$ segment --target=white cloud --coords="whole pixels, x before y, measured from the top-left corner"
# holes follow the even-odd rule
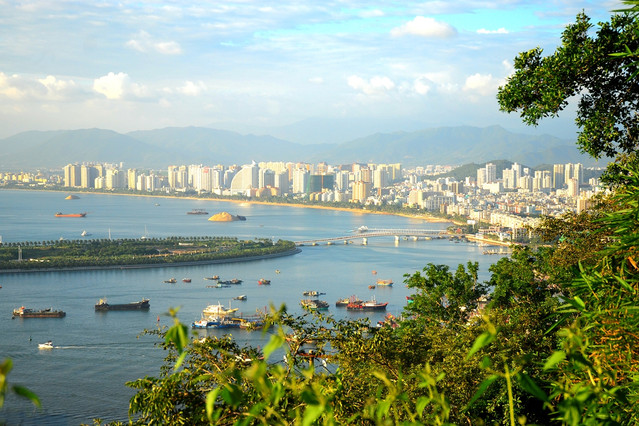
[[[203,82],[199,81],[200,82],[195,83],[191,81],[187,81],[183,86],[178,89],[179,92],[185,95],[190,96],[196,96],[203,92],[207,90],[206,86]]]
[[[466,78],[465,84],[463,88],[464,91],[472,92],[477,93],[484,96],[490,95],[496,93],[497,88],[499,87],[500,81],[492,76],[491,74],[481,75],[483,74],[476,73]]]
[[[134,50],[145,53],[150,51],[165,55],[177,55],[182,53],[182,50],[178,42],[172,41],[157,41],[152,38],[150,34],[144,31],[140,31],[134,38],[125,43],[126,46]]]
[[[72,80],[67,81],[58,79],[55,77],[50,75],[43,79],[39,79],[38,82],[42,84],[46,89],[47,97],[53,99],[60,99],[66,97],[66,95],[73,91],[77,89],[76,83]]]
[[[19,86],[19,77],[16,75],[8,76],[0,71],[0,94],[11,99],[16,100],[21,99],[25,97],[25,93]]]
[[[391,30],[391,35],[393,36],[414,35],[431,38],[447,38],[455,36],[457,33],[456,29],[447,23],[438,21],[433,18],[421,16],[417,16],[413,20]]]
[[[480,34],[507,34],[510,32],[503,27],[496,30],[489,30],[482,28],[477,30],[477,33]]]
[[[372,18],[385,16],[385,13],[381,10],[377,9],[374,9],[370,10],[366,10],[359,13],[359,16],[363,18]]]
[[[313,83],[314,84],[322,84],[324,83],[324,79],[321,77],[311,77],[313,78],[309,78],[309,82]]]
[[[100,77],[94,80],[93,89],[97,92],[103,95],[108,99],[114,100],[123,99],[130,96],[141,98],[147,95],[147,91],[145,87],[131,82],[130,77],[125,73],[116,73],[111,72],[105,76]]]
[[[377,76],[373,77],[368,81],[358,76],[353,75],[348,78],[348,85],[354,89],[369,95],[383,94],[395,88],[395,83],[390,78],[383,76]]]
[[[75,92],[81,92],[80,87],[72,80],[62,80],[50,75],[44,78],[39,79],[26,77],[16,74],[9,76],[0,71],[0,95],[15,100],[63,100],[68,98]]]

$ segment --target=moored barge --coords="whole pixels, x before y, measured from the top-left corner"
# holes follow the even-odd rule
[[[63,311],[59,310],[54,310],[50,308],[38,310],[27,308],[23,306],[13,310],[13,317],[30,318],[60,318],[65,316],[67,314]]]
[[[95,311],[109,311],[138,310],[145,310],[150,308],[149,299],[144,299],[140,301],[123,304],[109,304],[106,299],[100,299],[95,305]]]

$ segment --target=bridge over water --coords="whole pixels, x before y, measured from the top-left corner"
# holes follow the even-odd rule
[[[368,238],[381,237],[394,237],[396,242],[402,237],[407,237],[415,239],[422,238],[444,237],[448,235],[447,231],[439,229],[438,230],[416,229],[367,229],[361,229],[352,234],[341,236],[298,241],[294,241],[297,246],[310,245],[316,245],[322,243],[332,244],[338,242],[346,244],[351,241],[361,239],[363,244],[367,244]]]

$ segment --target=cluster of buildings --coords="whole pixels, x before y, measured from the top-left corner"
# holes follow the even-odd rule
[[[16,181],[38,185],[55,185],[73,188],[173,193],[186,192],[224,196],[241,196],[255,199],[275,197],[288,197],[298,201],[313,201],[327,203],[356,203],[362,205],[391,205],[467,218],[470,223],[489,224],[494,227],[510,229],[511,236],[543,215],[559,215],[568,211],[580,211],[588,208],[592,196],[601,190],[597,176],[584,181],[584,168],[582,164],[554,164],[552,170],[533,171],[516,163],[500,171],[492,162],[476,170],[476,174],[462,179],[436,177],[451,171],[454,167],[432,165],[407,169],[398,164],[366,164],[358,163],[339,165],[280,162],[253,163],[242,166],[225,166],[183,165],[169,166],[166,171],[158,172],[124,168],[123,164],[69,164],[63,168],[63,175],[55,174],[50,175],[23,173],[14,174],[0,173],[0,182]]]

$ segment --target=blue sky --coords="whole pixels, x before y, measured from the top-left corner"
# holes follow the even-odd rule
[[[499,113],[495,97],[497,89],[511,72],[516,53],[539,46],[552,53],[564,28],[583,9],[595,22],[608,19],[612,10],[620,7],[619,1],[551,0],[365,1],[333,0],[319,2],[226,0],[162,1],[0,0],[0,138],[24,131],[90,128],[97,127],[121,132],[176,126],[205,126],[242,131],[286,125],[309,118],[388,120],[401,130],[408,124],[424,128],[447,125],[502,126],[527,133],[543,131],[567,138],[575,134],[571,110],[535,129],[526,129],[516,115]]]

